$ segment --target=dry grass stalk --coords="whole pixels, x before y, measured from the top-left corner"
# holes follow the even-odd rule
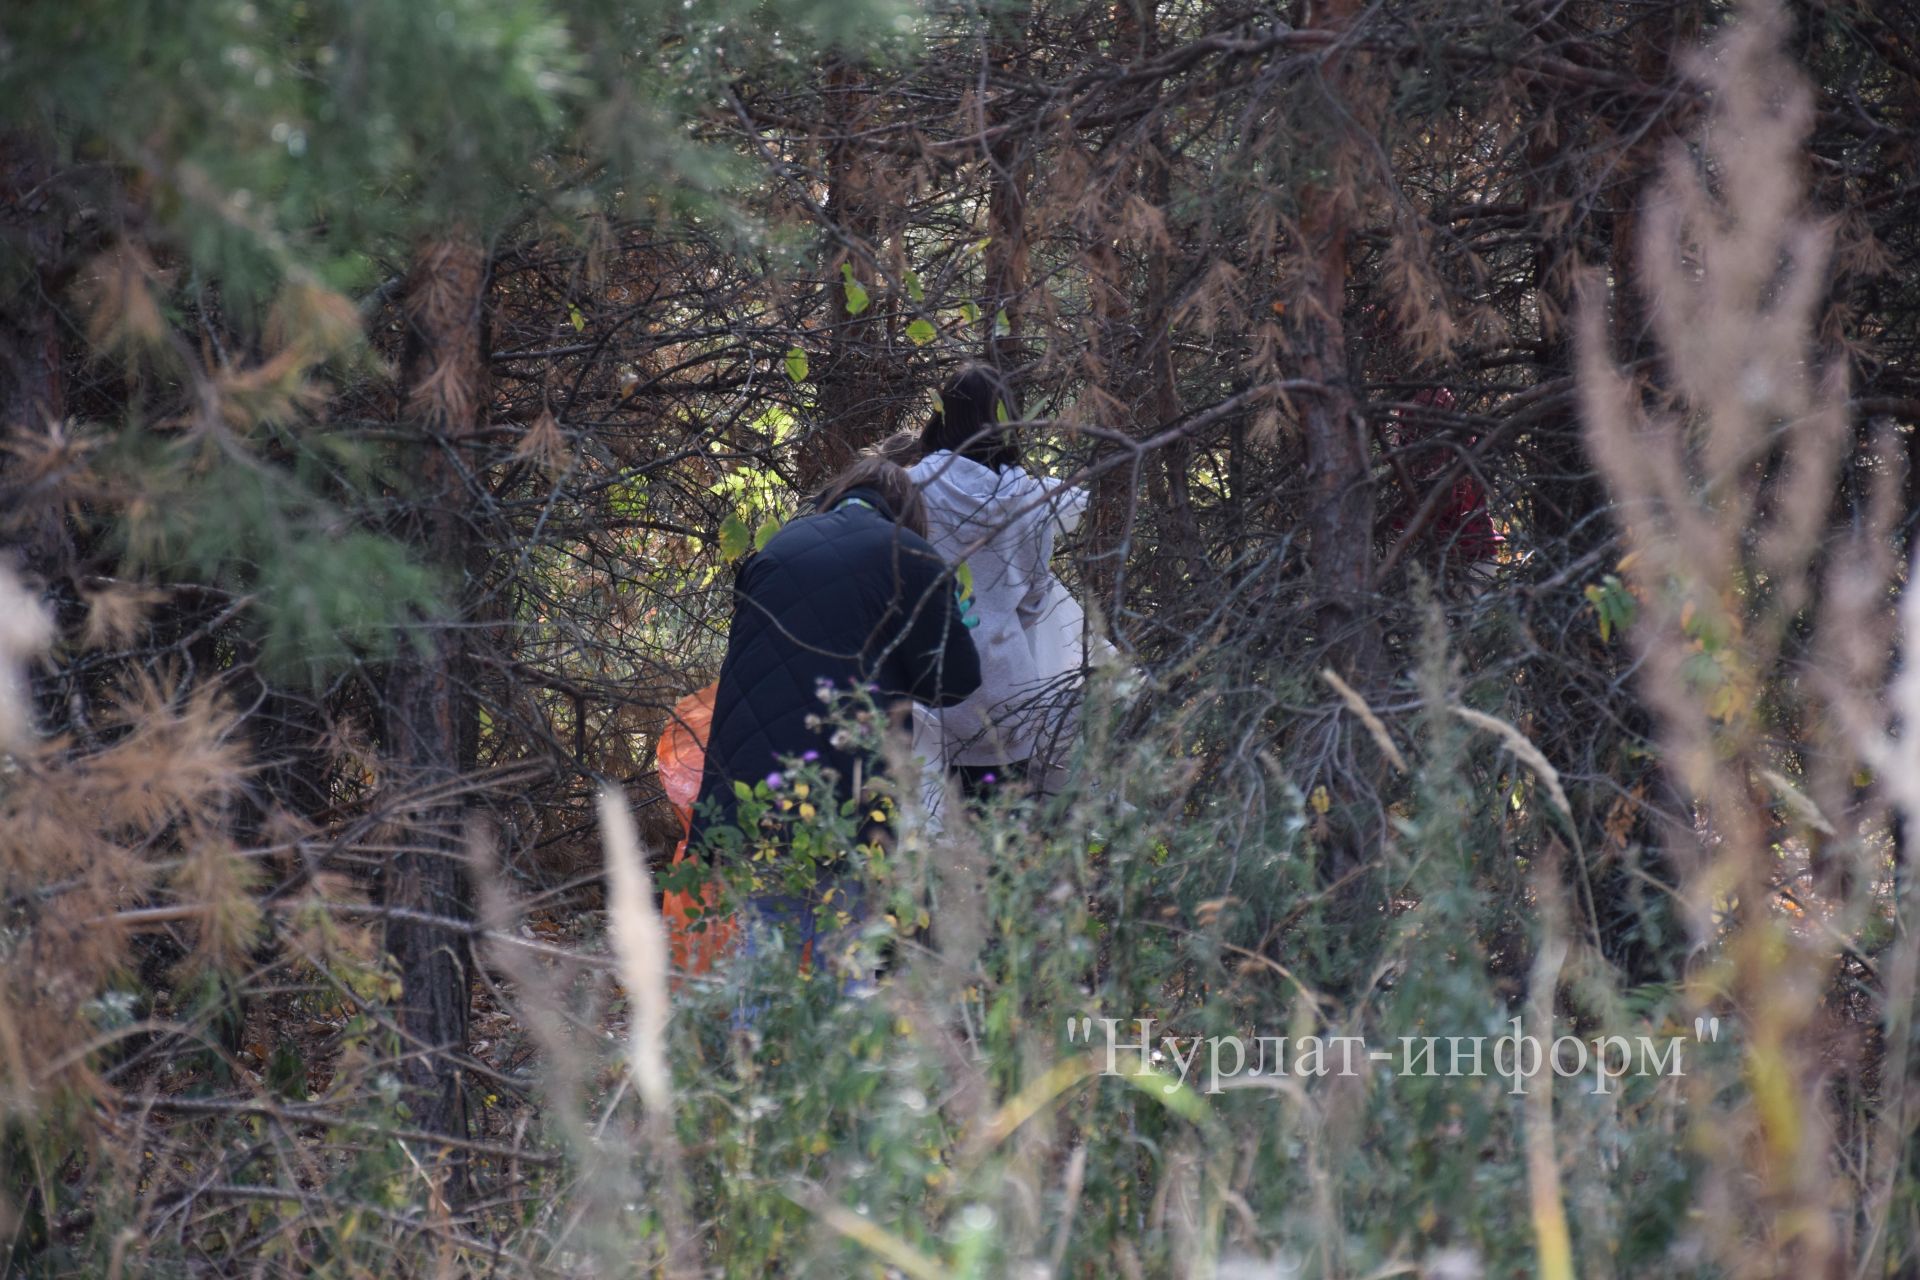
[[[689,1225],[687,1186],[673,1129],[671,1078],[667,1058],[670,953],[666,927],[657,908],[647,864],[632,816],[623,796],[604,786],[595,797],[608,864],[608,921],[621,982],[628,995],[631,1024],[627,1070],[646,1111],[643,1133],[655,1157],[664,1243],[663,1274],[674,1277],[697,1275],[698,1243]]]
[[[1524,1122],[1528,1193],[1540,1275],[1545,1280],[1574,1280],[1572,1248],[1556,1151],[1553,1106],[1553,1069],[1547,1067],[1536,1072],[1528,1085]],[[1529,982],[1531,1032],[1543,1044],[1553,1044],[1553,1015],[1561,969],[1568,951],[1559,886],[1558,858],[1549,856],[1538,861],[1535,872],[1536,901],[1540,904],[1542,931]]]
[[[1349,709],[1359,718],[1389,762],[1400,773],[1408,773],[1408,765],[1390,736],[1384,724],[1360,694],[1331,669],[1322,669],[1321,676],[1338,694]]]
[[[1808,600],[1849,426],[1843,361],[1815,355],[1829,283],[1830,224],[1806,210],[1803,152],[1814,114],[1813,93],[1782,51],[1789,21],[1772,0],[1749,0],[1733,27],[1690,70],[1709,91],[1709,119],[1700,150],[1674,145],[1641,222],[1641,286],[1664,358],[1659,386],[1651,391],[1609,361],[1603,295],[1590,288],[1581,309],[1579,378],[1589,445],[1614,495],[1633,550],[1631,574],[1643,611],[1631,631],[1667,765],[1693,797],[1702,838],[1685,846],[1680,891],[1709,962],[1696,966],[1689,993],[1701,1010],[1730,1006],[1740,1016],[1743,1088],[1696,1070],[1694,1139],[1706,1162],[1701,1198],[1717,1226],[1707,1234],[1723,1267],[1742,1275],[1839,1274],[1846,1254],[1832,1209],[1841,1198],[1818,1029],[1837,953],[1830,933],[1798,929],[1775,908],[1776,835],[1756,784],[1777,763],[1773,742],[1796,739],[1803,690],[1784,652]],[[1857,922],[1872,905],[1858,889],[1834,909]],[[1759,1237],[1733,1223],[1766,1224]]]
[[[666,1039],[670,1008],[668,992],[669,952],[666,928],[653,899],[651,881],[632,816],[623,799],[604,787],[596,799],[607,859],[609,928],[620,974],[632,1011],[628,1067],[637,1093],[650,1114],[665,1115],[671,1107],[671,1080],[666,1058]]]
[[[1450,708],[1457,717],[1470,724],[1496,735],[1521,763],[1525,765],[1539,777],[1555,807],[1572,823],[1573,812],[1558,772],[1536,745],[1514,725],[1486,713],[1457,705]]]

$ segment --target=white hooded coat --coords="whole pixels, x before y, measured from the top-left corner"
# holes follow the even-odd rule
[[[1086,491],[1050,477],[1036,477],[1015,466],[996,472],[982,463],[943,450],[927,456],[909,470],[928,507],[929,541],[951,565],[968,564],[979,623],[973,638],[980,657],[982,682],[978,692],[954,707],[928,714],[920,721],[928,756],[944,766],[1018,763],[1031,758],[1044,728],[1057,720],[1058,689],[1063,651],[1072,646],[1054,634],[1070,621],[1077,633],[1082,621],[1079,609],[1049,568],[1056,536],[1076,527],[1089,501]]]

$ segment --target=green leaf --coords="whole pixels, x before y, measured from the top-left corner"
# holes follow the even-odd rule
[[[718,530],[719,552],[724,561],[732,561],[745,554],[749,546],[749,528],[736,511],[728,515]]]
[[[1637,616],[1637,601],[1617,575],[1607,574],[1599,584],[1587,586],[1582,592],[1594,610],[1602,643],[1609,643],[1614,631],[1623,631],[1633,623]]]
[[[917,347],[922,347],[933,341],[937,336],[937,332],[934,326],[925,318],[915,320],[907,326],[906,335]]]
[[[985,236],[970,244],[965,252],[968,256],[982,253],[991,242],[991,236]]]
[[[974,590],[974,576],[969,563],[963,561],[955,570],[955,579],[959,597],[963,600],[970,598]]]
[[[846,310],[850,316],[857,316],[870,306],[870,299],[867,291],[855,277],[850,263],[841,263],[841,272],[843,278]]]
[[[1610,614],[1606,606],[1604,593],[1598,586],[1589,585],[1582,592],[1596,612],[1600,637],[1603,643],[1610,642]]]
[[[793,346],[786,352],[784,361],[785,369],[791,381],[798,383],[802,382],[808,377],[809,363],[806,352],[800,346]]]
[[[962,320],[969,326],[977,325],[980,321],[981,313],[979,307],[973,302],[969,300],[961,303],[959,309]]]
[[[923,284],[916,271],[909,270],[904,273],[903,281],[909,298],[916,303],[924,302],[925,292]]]
[[[777,516],[769,515],[755,530],[753,541],[753,548],[757,551],[763,549],[766,545],[781,529],[782,523]]]
[[[576,332],[580,332],[584,330],[586,322],[583,313],[577,305],[569,305],[569,317],[571,325]]]
[[[734,795],[738,801],[750,801],[753,797],[752,789],[744,781],[736,780],[732,783]]]
[[[1003,308],[996,311],[993,323],[993,335],[997,337],[1012,334],[1012,328],[1007,311]]]
[[[997,423],[1006,425],[1010,420],[1010,415],[1006,404],[1003,400],[995,399],[995,418]]]

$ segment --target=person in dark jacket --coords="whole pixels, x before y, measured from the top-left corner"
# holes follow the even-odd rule
[[[871,777],[884,765],[835,743],[820,690],[867,688],[882,707],[903,699],[935,706],[954,705],[978,689],[981,677],[968,614],[945,562],[926,540],[926,514],[918,491],[902,467],[872,456],[858,461],[829,484],[810,513],[789,523],[741,566],[735,584],[735,611],[719,681],[689,848],[699,848],[708,834],[732,825],[736,818],[735,781],[752,785],[779,771],[785,759],[805,758],[837,776],[844,800],[856,776]],[[775,913],[790,915],[794,904],[781,903]]]

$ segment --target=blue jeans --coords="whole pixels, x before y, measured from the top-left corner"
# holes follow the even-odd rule
[[[827,881],[816,894],[806,897],[789,894],[762,894],[749,898],[742,911],[740,955],[750,967],[765,959],[785,954],[798,969],[803,963],[817,970],[838,968],[844,951],[853,943],[865,921],[865,907],[859,896],[849,894],[845,881]],[[766,1000],[744,991],[733,1019],[736,1030],[752,1028],[766,1007]],[[817,904],[830,900],[852,917],[847,924],[821,923]],[[849,972],[843,977],[843,993],[850,995],[872,988],[871,973]],[[839,906],[844,894],[847,906]]]

